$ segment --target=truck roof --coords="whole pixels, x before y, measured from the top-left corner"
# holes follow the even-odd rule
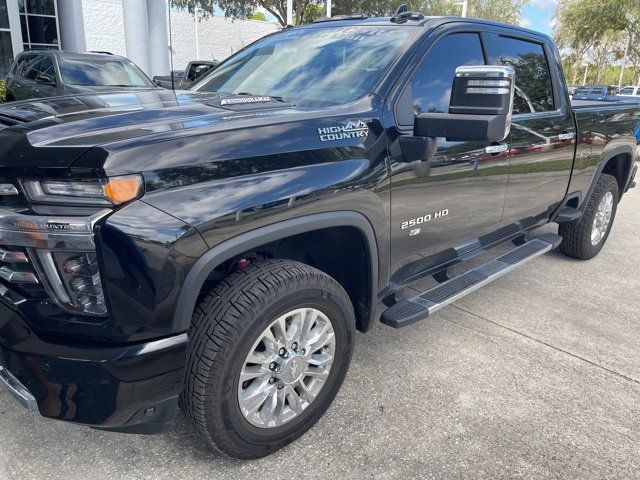
[[[545,41],[552,43],[551,37],[543,33],[533,30],[510,24],[502,23],[484,19],[449,16],[424,16],[421,18],[408,17],[402,22],[393,22],[391,17],[367,17],[356,15],[350,16],[337,16],[325,19],[321,21],[294,27],[292,27],[298,29],[321,28],[331,26],[395,26],[400,28],[415,27],[423,27],[429,29],[436,28],[444,24],[456,22],[457,23],[468,23],[491,26],[498,26],[520,32],[525,33],[529,36],[536,36]]]

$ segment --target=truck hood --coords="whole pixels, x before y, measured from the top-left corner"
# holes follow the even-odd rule
[[[151,171],[179,167],[187,169],[192,165],[259,156],[276,156],[305,150],[331,149],[338,145],[358,147],[370,129],[366,122],[372,119],[372,97],[347,105],[294,105],[272,97],[233,96],[186,91],[154,90],[115,92],[102,95],[79,95],[10,103],[0,107],[0,180],[5,175],[44,175],[43,170],[56,169],[52,174],[64,174],[70,167],[78,171],[101,171],[109,175]],[[324,130],[341,133],[320,134]]]
[[[91,147],[163,132],[192,128],[205,124],[210,124],[236,117],[246,117],[248,112],[265,114],[288,111],[294,106],[269,97],[232,96],[184,91],[174,92],[169,90],[151,89],[143,91],[127,91],[98,94],[57,97],[9,103],[0,108],[0,144],[14,143],[16,133],[26,138],[30,147]],[[6,141],[14,138],[14,142]]]
[[[26,135],[29,142],[33,147],[58,146],[79,146],[90,147],[168,130],[174,131],[181,128],[191,128],[195,126],[194,122],[210,122],[218,118],[240,115],[246,115],[247,111],[256,112],[280,111],[293,106],[269,97],[231,96],[184,91],[180,92],[154,89],[145,91],[69,96],[10,103],[0,108],[0,132],[10,129]]]

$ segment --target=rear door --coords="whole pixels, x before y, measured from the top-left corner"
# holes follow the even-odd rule
[[[399,145],[399,136],[413,136],[413,124],[415,116],[423,112],[448,112],[453,78],[458,66],[486,64],[480,34],[466,25],[459,30],[455,27],[442,34],[429,45],[414,70],[399,86],[395,110],[395,127],[390,130],[391,206],[391,237],[392,265],[394,269],[407,266],[397,272],[397,278],[411,276],[408,272],[429,268],[482,245],[478,238],[499,229],[504,201],[508,166],[508,155],[504,152],[493,154],[487,152],[488,143],[476,141],[454,142],[441,138],[437,138],[437,149],[432,160],[409,158]]]
[[[505,224],[518,223],[519,227],[525,228],[546,220],[566,194],[574,158],[575,126],[562,73],[556,67],[559,61],[555,50],[536,37],[519,37],[496,31],[488,42],[490,46],[490,63],[514,66],[516,73],[516,88],[511,133],[508,182],[503,220]]]

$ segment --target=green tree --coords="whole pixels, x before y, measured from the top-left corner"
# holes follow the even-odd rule
[[[333,4],[332,15],[361,13],[371,16],[391,16],[400,4],[409,3],[412,10],[420,11],[427,15],[460,15],[462,7],[454,5],[454,0],[381,0],[335,0]],[[192,12],[197,8],[206,14],[213,14],[216,8],[221,9],[227,17],[238,18],[247,18],[260,7],[271,13],[283,27],[286,23],[286,0],[173,0],[173,5],[188,9]],[[467,16],[472,17],[482,18],[511,23],[517,23],[520,19],[520,11],[530,0],[469,0]],[[294,24],[307,23],[322,15],[325,9],[323,0],[293,0]]]
[[[640,64],[640,2],[636,0],[560,0],[555,15],[556,25],[554,35],[564,54],[565,71],[574,84],[579,77],[581,83],[584,78],[585,66],[587,73],[587,82],[618,84],[620,72],[618,68],[618,77],[614,78],[612,64],[619,63],[627,50],[627,71],[623,78],[623,84],[628,79],[635,83],[639,80],[635,74]]]
[[[455,0],[337,0],[332,10],[334,14],[343,14],[364,13],[371,16],[388,16],[393,14],[399,5],[407,3],[411,10],[419,11],[427,15],[442,15],[459,16],[461,12],[461,6],[455,4]],[[468,5],[467,16],[471,17],[487,19],[514,24],[519,22],[522,9],[530,0],[469,0]]]
[[[255,12],[248,15],[248,19],[252,20],[265,21],[266,21],[266,17],[264,13],[262,12]]]

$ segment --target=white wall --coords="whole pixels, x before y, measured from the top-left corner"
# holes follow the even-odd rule
[[[207,19],[202,19],[199,25],[200,47],[200,60],[216,59],[221,60],[263,36],[281,29],[277,23],[248,20],[244,21],[237,20],[233,21],[219,16],[214,16]],[[87,51],[108,51],[118,55],[126,56],[126,52],[122,6],[122,0],[83,0],[83,13],[85,28]],[[171,15],[172,32],[170,32],[173,51],[173,69],[184,69],[190,60],[196,60],[195,24],[193,15],[185,11],[172,10]]]

